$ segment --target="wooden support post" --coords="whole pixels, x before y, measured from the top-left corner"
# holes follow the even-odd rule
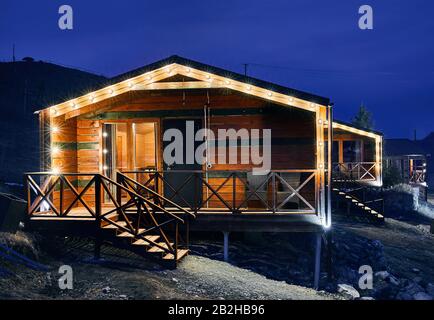
[[[334,279],[333,264],[333,234],[331,230],[328,230],[325,234],[326,243],[327,261],[326,260],[327,270],[328,280],[331,281]]]
[[[314,275],[314,289],[317,290],[319,289],[320,272],[321,262],[321,247],[322,237],[320,233],[316,233],[318,234],[315,234],[316,239],[315,250],[315,256]]]
[[[227,262],[228,262],[229,258],[228,256],[229,254],[229,232],[225,231],[223,232],[224,240],[223,252],[224,254],[224,261]]]
[[[95,221],[96,223],[95,230],[95,234],[94,255],[94,259],[98,261],[101,257],[101,256],[100,252],[102,243],[101,230],[101,223],[102,201],[101,197],[102,195],[101,183],[102,183],[100,175],[97,174],[95,177],[95,213],[96,217]]]
[[[101,258],[101,252],[102,240],[100,234],[100,230],[96,230],[96,237],[94,243],[94,260],[100,260]]]

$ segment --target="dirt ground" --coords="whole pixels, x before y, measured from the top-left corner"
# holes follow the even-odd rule
[[[221,238],[201,239],[193,236],[192,254],[185,259],[176,270],[168,270],[153,262],[145,259],[125,250],[106,245],[102,249],[102,260],[97,262],[93,260],[93,244],[88,239],[72,238],[45,238],[20,232],[15,236],[0,234],[0,243],[5,243],[29,257],[51,267],[49,272],[36,271],[0,260],[0,269],[12,271],[13,275],[0,275],[0,299],[286,299],[308,300],[321,299],[342,299],[343,297],[335,293],[336,283],[326,285],[327,274],[322,272],[322,285],[330,292],[318,291],[308,288],[311,284],[312,252],[304,250],[300,242],[306,242],[305,249],[311,245],[303,238],[295,242],[289,235],[279,234],[258,235],[258,239],[231,238],[230,254],[231,262],[227,263],[222,261]],[[340,261],[345,265],[352,263],[353,256],[358,267],[366,259],[371,261],[377,257],[363,257],[355,246],[370,246],[374,243],[380,243],[388,271],[400,279],[408,279],[423,283],[434,283],[434,235],[429,233],[429,226],[425,223],[416,223],[387,219],[383,226],[335,219],[333,227],[336,241],[340,248],[347,248],[348,254],[343,255],[349,260]],[[70,290],[59,290],[57,280],[60,276],[57,269],[64,264],[71,265],[73,270],[74,288]]]
[[[319,300],[340,299],[339,296],[323,292],[318,292],[312,289],[288,284],[282,281],[271,280],[260,274],[220,261],[194,255],[188,256],[176,270],[167,270],[157,264],[153,263],[124,250],[106,246],[102,249],[103,260],[96,263],[92,259],[92,247],[89,242],[82,239],[71,239],[64,242],[64,249],[62,253],[54,254],[48,251],[41,254],[40,261],[51,267],[50,272],[41,272],[2,263],[2,265],[16,274],[12,277],[0,277],[0,299],[222,299],[262,299],[285,300]],[[57,280],[60,276],[57,272],[59,267],[64,264],[71,265],[73,272],[74,286],[72,290],[62,290],[58,288]]]
[[[410,279],[416,277],[420,277],[423,282],[434,283],[434,235],[429,233],[429,225],[425,224],[413,224],[406,222],[390,219],[386,219],[385,227],[381,227],[370,225],[344,224],[340,226],[345,230],[348,230],[359,236],[381,241],[383,248],[386,260],[391,272],[398,277]],[[414,269],[420,270],[415,274]]]

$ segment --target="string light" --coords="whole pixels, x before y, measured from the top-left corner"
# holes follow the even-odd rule
[[[59,127],[55,126],[51,127],[51,132],[54,133],[58,133],[59,131]]]
[[[103,132],[103,137],[107,137],[108,135],[108,133],[107,132]]]
[[[103,149],[103,153],[106,154],[108,153],[108,150],[107,149]]]
[[[271,97],[272,95],[272,93],[270,92],[268,92],[268,96]]]
[[[250,91],[251,90],[251,86],[249,86],[251,85],[247,86],[247,90]]]
[[[53,167],[51,171],[52,173],[53,174],[58,175],[60,173],[60,169],[57,167]]]
[[[56,146],[53,146],[51,149],[51,151],[52,155],[56,155],[59,154],[60,150],[60,148]]]
[[[191,69],[190,71],[190,68],[187,68],[186,71],[188,73],[190,73]]]

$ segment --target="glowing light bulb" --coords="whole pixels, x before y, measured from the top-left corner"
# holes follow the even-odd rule
[[[60,150],[60,148],[56,146],[53,146],[51,149],[51,151],[52,155],[56,155],[59,154]]]
[[[270,92],[268,92],[268,96],[271,97],[272,95],[272,93]]]
[[[103,132],[103,137],[107,137],[108,135],[108,133],[107,132]]]
[[[247,86],[247,90],[250,91],[251,90],[251,86],[249,86],[251,85]]]
[[[289,102],[293,102],[294,100],[293,96],[292,98],[291,96],[289,99]]]
[[[51,132],[54,133],[58,133],[59,132],[59,128],[57,126],[53,126],[52,128],[51,126]]]
[[[187,68],[186,71],[188,73],[190,73],[191,69],[190,71],[190,68]]]
[[[53,167],[51,171],[52,173],[56,175],[60,173],[60,169],[57,167]]]
[[[108,153],[108,150],[107,149],[103,149],[103,153],[106,154]]]

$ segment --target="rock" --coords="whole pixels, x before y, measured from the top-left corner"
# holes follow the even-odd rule
[[[178,279],[174,278],[172,278],[172,281],[176,283],[180,282],[179,281]]]
[[[377,277],[381,278],[382,280],[386,280],[390,275],[388,271],[378,271],[380,272],[376,272],[375,275]]]
[[[403,292],[398,293],[398,295],[396,297],[397,300],[411,300],[414,298],[409,294],[408,293],[401,291]]]
[[[430,283],[429,282],[426,288],[426,291],[429,295],[434,296],[434,284]]]
[[[359,293],[353,286],[346,284],[338,284],[338,292],[344,296],[345,297],[352,300],[352,299],[356,299],[360,298],[360,294]]]
[[[105,286],[102,290],[103,293],[106,294],[110,293],[111,291],[111,289],[108,285],[106,288]]]
[[[367,300],[365,301],[372,300],[376,300],[372,297],[368,297],[370,296],[366,297],[361,297],[360,300]]]
[[[415,282],[419,284],[424,280],[420,277],[416,277],[412,280]]]
[[[118,296],[120,297],[118,298],[123,299],[127,299],[127,295],[122,295],[124,294]]]
[[[382,245],[381,241],[377,240],[373,240],[372,243],[373,246],[379,249],[382,249],[383,247],[383,243]]]
[[[393,285],[398,286],[400,285],[400,281],[395,277],[392,275],[391,275],[385,280],[387,281]]]
[[[417,273],[417,274],[420,273],[420,270],[416,268],[412,268],[412,272]]]
[[[402,289],[402,292],[404,292],[408,294],[413,297],[415,295],[420,292],[424,292],[424,289],[418,284],[414,282],[410,282],[407,286]]]
[[[433,300],[433,297],[430,295],[424,292],[419,292],[414,295],[413,294],[413,299],[416,300]]]

